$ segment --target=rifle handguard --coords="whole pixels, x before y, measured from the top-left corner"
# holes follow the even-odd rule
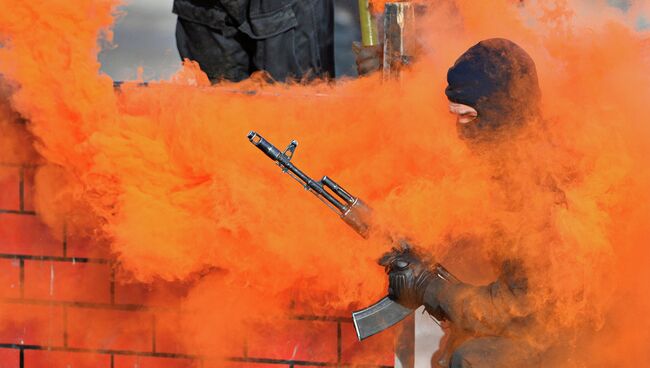
[[[286,173],[302,184],[305,189],[311,192],[338,214],[343,220],[347,224],[363,237],[367,238],[369,234],[371,214],[372,210],[362,201],[349,193],[330,178],[325,176],[319,181],[314,180],[298,169],[291,161],[298,143],[295,140],[291,142],[285,151],[281,151],[261,136],[255,132],[251,131],[248,135],[249,141],[275,162]]]

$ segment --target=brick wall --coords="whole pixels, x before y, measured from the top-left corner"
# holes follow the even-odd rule
[[[0,164],[0,368],[33,368],[37,367],[64,368],[92,367],[131,368],[165,367],[172,368],[207,367],[258,368],[340,366],[392,367],[392,337],[387,333],[361,343],[357,342],[352,324],[348,316],[296,316],[282,324],[286,329],[280,336],[251,337],[225,361],[188,353],[182,342],[181,310],[179,306],[184,291],[176,285],[160,283],[148,284],[124,284],[115,281],[116,266],[102,245],[68,236],[63,228],[53,235],[40,221],[33,207],[32,184],[35,168],[29,165]],[[382,352],[377,359],[377,350]]]

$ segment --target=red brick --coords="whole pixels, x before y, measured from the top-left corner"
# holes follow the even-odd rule
[[[293,299],[291,303],[291,314],[301,316],[305,315],[308,316],[323,316],[345,318],[349,318],[356,309],[351,307],[347,309],[338,309],[334,312],[327,300],[328,296],[324,295],[319,296],[315,295],[310,295],[310,299],[301,301],[302,300]]]
[[[110,264],[48,261],[26,260],[25,265],[24,294],[26,298],[103,303],[110,303]]]
[[[114,368],[200,368],[200,362],[189,359],[173,358],[150,357],[142,356],[124,356],[116,355],[114,358]]]
[[[277,325],[261,327],[256,335],[249,336],[248,343],[248,353],[249,357],[262,358],[304,360],[323,362],[337,362],[337,325],[333,322],[309,321],[298,321],[292,320]]]
[[[19,350],[15,349],[0,349],[0,367],[5,368],[19,368]]]
[[[0,259],[0,297],[11,298],[16,298],[20,297],[20,261],[17,259]]]
[[[35,255],[62,256],[62,241],[55,239],[49,228],[40,221],[38,217],[32,215],[0,214],[0,253]]]
[[[120,304],[145,304],[151,306],[161,306],[169,308],[180,308],[181,302],[187,290],[187,286],[180,283],[176,283],[157,281],[152,283],[122,282],[118,279],[115,286],[115,303]]]
[[[109,245],[104,241],[88,236],[81,236],[70,234],[69,233],[66,242],[66,257],[93,258],[99,258],[106,259],[111,257]]]
[[[150,284],[140,283],[136,282],[132,283],[128,282],[129,283],[122,282],[118,279],[115,283],[115,303],[120,304],[146,304],[147,300],[149,299],[148,296],[151,292],[151,288]]]
[[[158,352],[173,353],[187,353],[194,354],[198,352],[189,350],[185,343],[186,341],[183,331],[183,327],[180,318],[181,318],[179,313],[167,312],[169,313],[161,312],[156,314],[156,327],[155,331],[156,349]]]
[[[360,342],[358,340],[352,323],[342,323],[342,363],[351,364],[385,365],[390,366],[394,365],[394,342],[396,329],[392,328],[370,337]]]
[[[34,179],[36,168],[28,167],[23,169],[23,201],[24,211],[35,211],[34,200]]]
[[[20,208],[19,186],[20,178],[20,168],[15,166],[0,166],[0,209],[7,210],[19,210]]]
[[[291,366],[287,364],[253,363],[255,362],[234,362],[219,360],[205,360],[202,368],[288,368]]]
[[[69,346],[81,348],[124,350],[143,352],[151,352],[153,347],[152,314],[147,312],[94,309],[90,308],[68,308],[68,340]]]
[[[5,303],[0,305],[1,310],[0,317],[0,342],[4,343],[34,345],[53,346],[63,346],[63,311],[62,306],[33,305]]]
[[[25,368],[106,368],[110,368],[110,355],[104,354],[57,351],[35,350],[28,350],[24,352],[25,364]]]
[[[164,312],[156,311],[156,325],[155,329],[156,341],[156,351],[159,352],[211,356],[241,356],[244,352],[245,340],[240,330],[224,334],[224,327],[206,328],[211,322],[194,313],[186,311],[182,312]],[[225,334],[226,340],[222,338]]]

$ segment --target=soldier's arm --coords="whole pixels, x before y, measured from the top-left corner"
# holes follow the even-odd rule
[[[441,310],[448,319],[462,329],[477,335],[499,335],[504,331],[505,327],[511,324],[514,319],[526,317],[529,313],[526,303],[527,285],[527,279],[523,268],[519,262],[507,261],[503,265],[499,279],[487,285],[476,286],[460,282],[456,283],[449,283],[438,279],[431,282],[425,293],[424,302],[427,310]]]

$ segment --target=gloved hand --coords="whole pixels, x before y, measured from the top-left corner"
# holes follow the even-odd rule
[[[352,48],[355,55],[355,59],[359,76],[364,76],[379,70],[382,69],[383,63],[383,45],[365,46],[358,42],[353,42]]]
[[[398,248],[394,248],[389,252],[385,253],[378,262],[380,265],[384,266],[389,278],[389,284],[388,293],[390,298],[407,307],[415,309],[424,304],[424,293],[434,277],[429,260],[424,257],[407,245],[403,245]]]

